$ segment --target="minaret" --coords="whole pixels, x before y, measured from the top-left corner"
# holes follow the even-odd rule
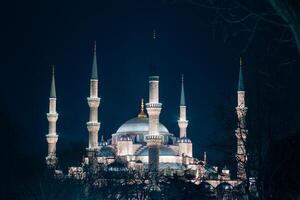
[[[93,58],[92,71],[90,81],[90,95],[87,99],[89,107],[90,107],[89,122],[87,122],[87,127],[89,134],[89,142],[87,150],[89,152],[94,152],[99,149],[98,142],[98,132],[100,128],[100,124],[98,121],[98,108],[100,103],[100,99],[98,96],[98,79],[97,66],[96,47],[96,43],[95,41]]]
[[[159,77],[155,72],[155,71],[150,74],[149,79],[149,103],[146,104],[146,107],[149,118],[149,133],[146,137],[147,143],[147,145],[149,149],[148,159],[150,176],[152,177],[152,189],[154,190],[158,190],[155,180],[158,174],[159,170],[159,150],[160,146],[162,143],[162,137],[159,133],[159,116],[161,111],[162,105],[159,101]],[[154,43],[156,39],[156,35],[154,30],[153,35],[153,41]],[[155,65],[156,63],[153,62],[151,63]],[[150,67],[155,68],[155,66]]]
[[[48,154],[46,158],[46,162],[48,166],[53,167],[55,167],[57,163],[56,150],[56,145],[58,138],[58,136],[56,132],[56,123],[58,118],[58,114],[56,111],[56,95],[55,80],[54,67],[53,65],[52,74],[52,78],[50,94],[49,103],[49,112],[47,113],[47,117],[49,124],[48,134],[46,136],[47,141],[48,145]]]
[[[186,108],[185,101],[184,84],[184,78],[182,74],[181,94],[180,105],[180,116],[178,121],[178,125],[180,129],[180,138],[187,137],[187,133],[186,130],[188,125],[188,121],[186,119]]]
[[[247,107],[245,105],[245,92],[243,79],[242,64],[242,58],[240,58],[240,67],[239,78],[237,96],[237,102],[238,104],[236,108],[236,111],[238,119],[238,128],[236,129],[237,145],[237,152],[236,156],[237,162],[237,178],[243,180],[247,179],[246,172],[247,157],[246,148],[246,142],[248,131],[246,128],[246,121],[245,119],[247,111]]]
[[[179,155],[181,155],[185,157],[187,156],[189,157],[193,157],[192,148],[192,144],[191,140],[187,138],[187,134],[186,130],[188,125],[188,121],[186,119],[186,107],[185,103],[184,84],[184,79],[182,74],[181,94],[180,105],[180,116],[178,121],[178,125],[180,129],[180,137],[178,141],[179,149]],[[188,164],[186,159],[183,159],[183,163],[186,164]]]

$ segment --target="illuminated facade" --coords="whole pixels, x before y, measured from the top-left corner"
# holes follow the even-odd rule
[[[188,172],[195,175],[195,183],[200,183],[204,180],[213,186],[216,186],[224,181],[234,186],[239,184],[247,178],[245,169],[247,158],[245,142],[247,134],[245,118],[247,108],[245,105],[245,93],[243,83],[242,69],[240,68],[238,94],[238,105],[236,109],[238,117],[238,129],[236,130],[237,144],[237,179],[232,180],[230,176],[230,171],[225,167],[219,171],[218,167],[210,166],[207,162],[206,153],[204,152],[203,160],[194,158],[193,153],[193,143],[188,137],[187,126],[188,128],[188,118],[184,87],[184,80],[182,75],[181,86],[181,94],[180,98],[178,126],[179,130],[176,134],[170,133],[168,129],[160,122],[159,117],[162,109],[162,105],[159,101],[159,76],[152,74],[149,77],[149,99],[145,106],[143,98],[141,101],[141,109],[139,114],[135,117],[127,121],[107,140],[102,139],[98,142],[98,137],[100,126],[98,119],[98,110],[100,102],[98,95],[98,87],[99,85],[97,71],[96,45],[95,43],[91,78],[90,79],[90,95],[87,99],[90,110],[89,120],[87,123],[89,141],[86,150],[87,152],[80,167],[70,167],[69,172],[69,177],[85,177],[77,173],[83,173],[83,166],[94,164],[99,164],[110,167],[116,160],[124,162],[127,168],[132,170],[145,171],[156,174],[172,175],[175,174],[180,175]],[[46,136],[48,144],[48,154],[46,158],[47,164],[53,168],[57,167],[56,148],[56,143],[58,139],[56,132],[56,123],[58,116],[56,109],[56,96],[54,78],[54,73],[53,71],[52,79],[49,109],[47,116],[49,123],[49,131]],[[147,115],[145,111],[146,106]]]

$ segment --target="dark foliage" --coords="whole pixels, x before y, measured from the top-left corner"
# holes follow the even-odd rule
[[[268,198],[279,199],[296,199],[300,197],[300,185],[299,181],[300,177],[300,133],[298,132],[291,136],[289,136],[283,139],[274,141],[270,146],[267,159],[264,165],[264,175],[265,179],[264,182],[265,194]]]

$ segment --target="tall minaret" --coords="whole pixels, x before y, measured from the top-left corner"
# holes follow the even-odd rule
[[[47,117],[49,124],[48,134],[46,136],[47,141],[48,145],[48,154],[46,158],[46,161],[47,165],[51,167],[55,167],[57,163],[56,150],[56,145],[58,138],[58,136],[56,132],[56,123],[58,118],[58,114],[56,111],[56,95],[55,80],[54,67],[53,65],[52,74],[52,80],[50,93],[49,104],[49,112],[47,113]]]
[[[181,94],[180,105],[180,116],[178,121],[178,125],[180,129],[180,138],[187,137],[187,133],[186,131],[188,124],[188,120],[186,120],[186,108],[185,101],[184,84],[184,78],[182,74]]]
[[[243,180],[247,179],[246,172],[247,157],[246,148],[246,142],[248,131],[246,128],[246,122],[245,117],[246,119],[247,108],[245,105],[245,92],[243,79],[242,66],[242,58],[240,58],[240,67],[239,78],[237,96],[237,102],[238,104],[236,108],[236,111],[238,119],[238,128],[236,129],[237,145],[237,152],[236,156],[237,162],[237,178]]]
[[[98,132],[100,128],[100,124],[98,121],[98,108],[100,103],[100,99],[98,96],[98,79],[97,66],[96,47],[96,43],[95,41],[93,58],[92,71],[90,81],[90,96],[87,98],[88,104],[90,108],[89,122],[87,122],[87,127],[89,134],[89,140],[88,149],[87,147],[88,152],[92,152],[98,149],[99,148],[98,143]]]
[[[158,188],[156,187],[155,180],[159,171],[159,150],[160,146],[162,143],[162,137],[159,133],[159,116],[161,111],[162,105],[159,101],[159,76],[156,75],[155,71],[150,74],[149,79],[149,103],[146,104],[146,107],[149,118],[149,133],[146,137],[147,143],[149,150],[148,158],[150,175],[152,176],[152,181],[154,181],[153,186],[155,186],[151,189],[157,190]],[[153,35],[153,41],[154,43],[156,39],[156,35],[154,30]],[[152,59],[152,64],[156,65]],[[150,66],[153,68],[156,66]]]

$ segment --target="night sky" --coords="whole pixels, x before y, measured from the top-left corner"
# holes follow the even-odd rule
[[[201,158],[204,150],[208,150],[208,160],[213,162],[222,159],[222,154],[209,147],[211,142],[217,138],[230,136],[234,139],[234,128],[230,132],[222,128],[214,112],[219,105],[225,105],[232,110],[231,117],[235,120],[236,92],[238,79],[239,57],[243,56],[245,68],[245,78],[246,91],[254,81],[253,65],[262,64],[260,56],[265,49],[259,48],[266,43],[266,34],[256,38],[256,45],[250,46],[249,52],[243,52],[243,48],[247,42],[246,36],[241,34],[225,44],[223,35],[214,30],[210,24],[212,15],[211,10],[202,9],[183,1],[174,3],[167,1],[107,1],[56,2],[51,1],[24,2],[8,5],[1,17],[5,21],[2,25],[1,66],[1,119],[6,128],[13,131],[16,136],[4,136],[15,140],[5,143],[6,147],[12,146],[15,152],[22,156],[38,157],[43,163],[47,145],[45,137],[48,130],[47,115],[51,76],[51,65],[56,65],[57,110],[59,114],[57,129],[59,136],[57,148],[60,159],[64,159],[60,152],[71,151],[79,145],[83,152],[87,144],[88,134],[86,127],[89,109],[86,98],[89,94],[89,81],[92,63],[93,43],[97,40],[97,53],[101,103],[99,111],[99,118],[101,123],[100,134],[108,138],[126,121],[138,115],[141,98],[148,99],[149,56],[151,52],[151,41],[153,28],[157,33],[159,46],[156,50],[159,55],[158,64],[158,74],[160,78],[160,100],[163,105],[160,121],[173,133],[178,136],[179,132],[177,121],[179,109],[181,74],[185,75],[185,89],[189,124],[188,129],[188,137],[193,141],[195,157]],[[80,163],[80,159],[73,162]]]

